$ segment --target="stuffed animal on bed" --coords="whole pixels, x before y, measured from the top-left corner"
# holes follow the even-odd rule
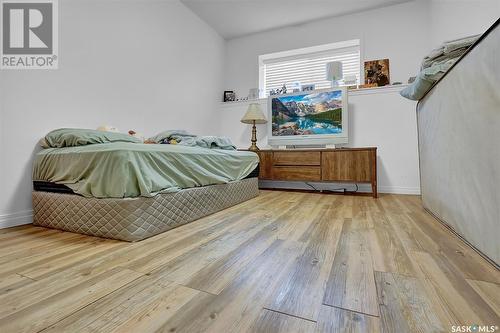
[[[97,128],[98,131],[115,132],[119,132],[117,128],[113,126],[106,125],[102,125]]]
[[[147,143],[144,136],[140,134],[133,130],[129,130],[128,133],[129,135],[141,140],[142,142]]]

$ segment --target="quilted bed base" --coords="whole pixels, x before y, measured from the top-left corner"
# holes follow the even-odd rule
[[[256,177],[230,183],[187,189],[175,193],[161,194],[151,198],[109,199],[86,198],[78,195],[33,191],[33,207],[34,213],[33,224],[41,226],[100,237],[129,241],[138,241],[153,236],[232,206],[258,196],[258,181]]]

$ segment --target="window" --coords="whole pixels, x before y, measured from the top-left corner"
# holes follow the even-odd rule
[[[323,89],[331,87],[331,82],[326,80],[326,63],[334,61],[338,61],[342,62],[343,72],[343,76],[355,75],[358,83],[360,80],[360,44],[359,40],[341,42],[275,53],[263,55],[259,56],[259,86],[262,98],[268,96],[270,90],[281,88],[285,83],[289,90],[296,81],[302,84],[315,84],[315,89]]]

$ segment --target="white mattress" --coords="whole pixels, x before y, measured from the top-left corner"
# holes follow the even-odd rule
[[[490,259],[498,264],[500,263],[500,186],[500,29],[498,26],[487,36],[449,72],[419,104],[417,112],[418,121],[422,200],[426,208],[447,224]]]

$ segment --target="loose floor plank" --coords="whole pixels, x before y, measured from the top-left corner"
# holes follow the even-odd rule
[[[261,313],[249,331],[259,333],[309,333],[314,331],[316,324],[314,321],[309,321],[304,319],[265,309],[262,309]]]
[[[320,312],[315,332],[318,333],[376,333],[380,332],[380,321],[378,317],[370,316],[334,307],[323,305]]]
[[[345,219],[336,252],[334,261],[327,284],[323,303],[327,305],[334,306],[366,314],[377,316],[379,315],[373,271],[372,261],[370,253],[369,243],[366,230],[357,228],[352,219]]]
[[[250,329],[259,316],[266,299],[287,272],[290,265],[299,255],[303,250],[303,244],[299,242],[276,240],[264,253],[247,266],[235,280],[210,302],[192,305],[189,301],[186,307],[179,310],[179,314],[171,319],[162,327],[161,332],[177,331],[186,332],[244,332]]]
[[[269,298],[266,308],[291,315],[300,317],[315,321],[317,319],[325,292],[325,286],[332,268],[333,262],[338,241],[340,237],[344,220],[331,220],[329,217],[332,212],[328,209],[324,209],[306,232],[307,236],[303,240],[306,244],[305,251],[294,264],[283,281],[273,294]]]

